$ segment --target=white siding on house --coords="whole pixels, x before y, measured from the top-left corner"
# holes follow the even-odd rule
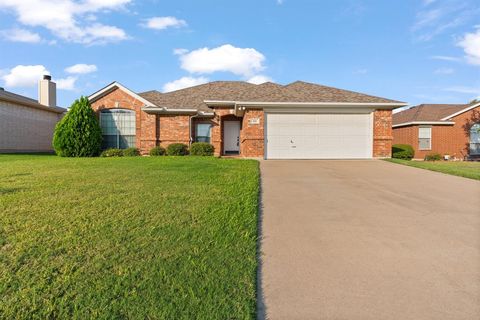
[[[57,122],[61,119],[62,115],[57,113],[34,108],[0,100],[0,152],[48,152],[53,151],[52,144],[52,139],[55,126]]]

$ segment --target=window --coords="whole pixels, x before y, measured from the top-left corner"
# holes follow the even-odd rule
[[[100,122],[103,138],[102,149],[115,148],[125,149],[131,147],[135,147],[135,115],[134,111],[121,109],[110,109],[106,110],[102,110],[100,114]]]
[[[475,123],[477,124],[472,125],[470,129],[470,155],[480,155],[480,123]]]
[[[419,149],[420,150],[431,150],[431,127],[419,127],[418,139]]]
[[[195,142],[203,142],[210,143],[211,129],[212,125],[211,124],[203,123],[199,123],[195,125],[197,126],[196,127]]]

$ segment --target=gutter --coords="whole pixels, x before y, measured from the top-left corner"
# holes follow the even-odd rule
[[[380,107],[388,109],[394,109],[400,107],[407,106],[408,104],[403,102],[387,103],[363,103],[341,102],[266,102],[244,101],[228,101],[208,100],[204,100],[204,102],[208,107],[215,106],[233,106],[236,110],[239,107],[249,108],[262,107],[313,107],[311,108],[320,107],[329,107],[333,106],[338,107],[350,107],[354,106],[373,107]]]
[[[408,122],[392,125],[392,128],[401,127],[401,126],[418,125],[453,125],[456,123],[453,121],[410,121],[412,122]]]

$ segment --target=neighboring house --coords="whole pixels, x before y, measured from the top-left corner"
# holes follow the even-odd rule
[[[239,155],[245,157],[262,157],[268,159],[358,159],[390,157],[392,141],[392,109],[407,105],[401,102],[354,92],[298,81],[285,86],[269,82],[259,85],[234,81],[218,81],[166,93],[155,91],[136,93],[115,81],[89,97],[93,109],[98,113],[104,137],[104,148],[117,147],[138,147],[144,154],[157,145],[166,146],[176,142],[188,144],[196,141],[209,142],[214,146],[216,155]]]
[[[50,76],[45,76],[39,83],[39,101],[6,91],[0,87],[0,153],[35,152],[53,152],[52,140],[54,129],[56,124],[62,117],[66,110],[56,106],[56,84],[52,82]]]
[[[409,144],[414,148],[415,152],[414,158],[419,159],[424,159],[427,154],[434,153],[438,153],[442,155],[448,155],[454,158],[461,159],[480,157],[480,102],[473,102],[469,104],[423,104],[400,112],[393,115],[393,128],[394,144]]]

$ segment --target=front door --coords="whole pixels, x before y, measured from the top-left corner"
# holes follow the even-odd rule
[[[240,126],[240,122],[238,121],[224,121],[224,154],[238,154],[240,149],[239,146]]]

